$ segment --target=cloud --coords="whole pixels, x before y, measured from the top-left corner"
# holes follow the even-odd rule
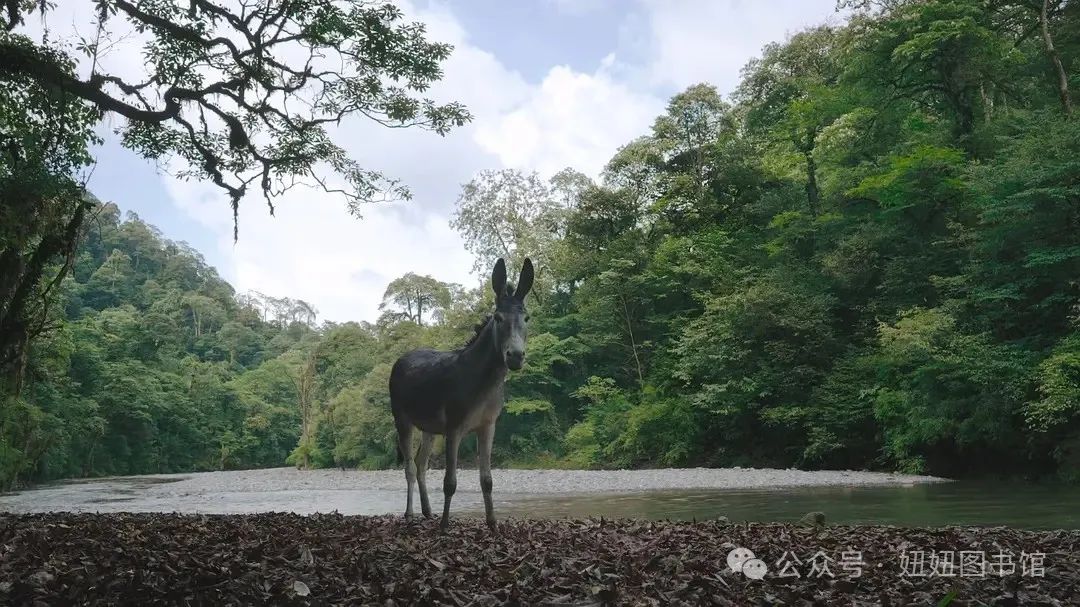
[[[477,280],[470,276],[472,260],[440,215],[428,214],[417,220],[407,221],[390,205],[372,206],[362,220],[347,215],[339,198],[296,188],[282,197],[273,216],[253,201],[240,207],[240,239],[234,243],[230,234],[232,220],[220,221],[223,209],[211,187],[201,183],[172,181],[167,185],[174,200],[189,213],[205,220],[205,225],[218,233],[218,247],[232,265],[230,274],[238,291],[255,290],[277,296],[289,296],[311,302],[319,311],[320,318],[339,321],[376,319],[383,291],[390,280],[411,271],[431,275],[445,281],[475,285]]]
[[[553,6],[559,12],[566,15],[577,17],[587,15],[604,10],[615,4],[616,0],[545,0],[545,2]]]
[[[480,123],[475,138],[482,148],[496,155],[505,166],[537,171],[542,175],[549,176],[568,165],[596,177],[617,148],[644,131],[662,108],[662,100],[650,94],[636,92],[613,80],[602,67],[596,74],[584,74],[563,66],[553,67],[539,86],[534,89],[528,99],[510,111]],[[609,67],[613,61],[613,55],[603,62]]]
[[[643,0],[622,18],[619,48],[605,57],[594,73],[584,73],[565,66],[554,66],[524,100],[505,113],[478,121],[475,140],[505,166],[533,170],[547,176],[569,165],[595,177],[617,148],[647,131],[656,116],[662,112],[669,96],[701,81],[717,85],[721,93],[730,93],[738,83],[740,69],[768,43],[831,17],[836,0],[779,0],[768,2],[732,0],[701,2],[681,0]],[[573,9],[570,0],[549,0],[561,10],[590,12],[602,3],[598,0]]]
[[[837,20],[834,0],[711,0],[704,2],[681,0],[642,0],[648,32],[643,44],[650,59],[647,65],[647,74],[652,85],[682,89],[695,83],[706,82],[716,85],[723,95],[732,92],[739,81],[739,73],[750,58],[760,55],[762,47],[769,42],[782,41],[791,34],[830,19]]]

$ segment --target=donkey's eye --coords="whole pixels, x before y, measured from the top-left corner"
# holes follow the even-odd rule
[[[495,313],[494,316],[495,321],[500,323],[504,320],[503,316],[499,313]]]
[[[525,322],[529,322],[530,318],[529,314],[524,317]]]

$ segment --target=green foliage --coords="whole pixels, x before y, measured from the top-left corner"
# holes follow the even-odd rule
[[[396,461],[397,437],[391,413],[387,387],[391,368],[391,364],[383,363],[374,368],[360,383],[344,389],[329,403],[336,417],[341,420],[340,438],[334,451],[334,460],[339,463],[359,466],[363,468],[384,468]]]
[[[383,309],[389,304],[396,306],[398,310],[389,312],[398,317],[413,321],[423,326],[425,310],[439,320],[451,303],[451,292],[448,286],[429,276],[419,276],[411,272],[389,283],[379,309]]]
[[[453,222],[485,275],[495,257],[537,260],[526,367],[508,378],[506,407],[498,423],[494,454],[499,465],[596,468],[644,466],[749,465],[884,469],[952,475],[1048,475],[1080,479],[1080,123],[1065,115],[1036,18],[1027,4],[969,0],[872,3],[882,10],[858,10],[846,24],[811,29],[769,46],[747,66],[732,105],[705,83],[676,95],[648,131],[616,152],[597,183],[569,168],[547,181],[511,170],[484,172],[464,187]],[[315,310],[302,301],[235,292],[192,251],[107,205],[97,205],[101,231],[88,236],[71,258],[71,277],[56,286],[64,302],[53,314],[61,328],[34,341],[26,391],[3,408],[0,460],[5,479],[296,464],[377,468],[395,465],[397,446],[386,386],[394,359],[412,348],[459,348],[492,303],[490,288],[467,289],[410,273],[389,284],[384,315],[375,323],[315,324]],[[1076,10],[1054,10],[1048,24],[1063,64],[1074,72],[1080,45]],[[78,164],[78,146],[61,158]]]
[[[1080,419],[1080,334],[1074,333],[1063,340],[1038,367],[1036,380],[1040,399],[1028,403],[1025,413],[1029,425],[1038,430],[1045,431],[1070,424],[1075,426]]]
[[[955,320],[941,310],[915,310],[904,312],[895,324],[881,327],[877,362],[880,381],[874,400],[875,416],[884,430],[884,455],[903,469],[920,470],[927,468],[955,474],[970,472],[970,467],[992,464],[1007,468],[1011,449],[1023,449],[1022,436],[1016,432],[1028,384],[1029,362],[1025,353],[1008,346],[993,344],[983,335],[966,335],[957,331]]]

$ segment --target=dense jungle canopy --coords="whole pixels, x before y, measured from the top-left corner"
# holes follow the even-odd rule
[[[726,100],[707,82],[678,93],[648,131],[619,149],[596,182],[570,167],[551,178],[508,170],[483,172],[463,188],[453,221],[485,273],[497,256],[516,268],[527,254],[536,264],[527,367],[512,375],[494,449],[498,465],[600,467],[726,465],[871,468],[953,475],[1025,475],[1080,479],[1080,128],[1071,97],[1080,79],[1080,3],[1062,0],[891,0],[840,3],[852,11],[844,25],[811,28],[765,48],[745,67],[739,88]],[[459,347],[492,303],[487,285],[455,285],[410,273],[388,284],[382,316],[375,323],[320,323],[313,307],[280,294],[236,293],[196,251],[77,188],[101,111],[116,111],[70,83],[70,61],[9,32],[1,40],[57,67],[52,79],[0,60],[0,131],[9,143],[1,155],[0,320],[18,313],[27,338],[9,348],[23,363],[8,369],[0,429],[0,477],[3,481],[282,465],[386,467],[396,458],[386,385],[394,358],[415,346]],[[150,127],[132,115],[125,140],[145,155],[177,153],[204,172],[212,156],[231,171],[198,175],[233,188],[250,176],[303,173],[319,159],[336,158],[360,183],[349,205],[372,198],[375,176],[349,164],[320,136],[257,147],[222,118],[220,132],[195,132],[169,119]],[[357,99],[327,111],[345,111],[370,101],[387,117],[442,131],[469,118],[463,107],[426,105],[397,90],[390,100]],[[429,45],[409,30],[384,68],[390,73],[415,68],[420,91],[449,49]],[[168,18],[193,30],[209,2],[199,0]],[[222,54],[181,37],[194,61],[232,61]],[[261,113],[233,102],[224,113],[252,126]],[[371,14],[355,28],[393,23],[394,14]],[[318,36],[333,47],[356,31]],[[123,14],[129,4],[119,0],[98,3]],[[23,279],[9,282],[9,269],[19,260]]]

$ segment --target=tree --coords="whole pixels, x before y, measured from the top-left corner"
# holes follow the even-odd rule
[[[474,270],[486,274],[498,258],[504,258],[509,266],[518,268],[526,256],[537,266],[537,283],[544,283],[555,239],[562,231],[563,206],[552,193],[548,185],[535,173],[527,174],[511,169],[497,171],[483,171],[463,187],[451,224],[463,236],[466,248],[475,255]],[[560,178],[561,187],[576,187],[566,183],[565,175]],[[541,298],[543,289],[534,288],[532,292]]]
[[[576,293],[586,326],[595,345],[612,345],[624,354],[620,370],[636,380],[639,387],[644,387],[648,363],[645,350],[648,344],[642,330],[648,304],[641,269],[633,260],[619,257],[610,260],[606,268]]]
[[[751,61],[745,69],[737,95],[748,108],[747,123],[752,130],[774,137],[779,135],[802,156],[806,183],[807,208],[812,215],[818,215],[821,199],[815,150],[819,135],[839,114],[840,101],[836,97],[836,85],[841,71],[835,60],[839,35],[833,28],[823,26],[796,34],[785,44],[772,43],[766,46],[762,57]]]
[[[329,398],[369,372],[378,361],[378,340],[371,327],[350,322],[327,327],[321,336],[317,369],[321,392]]]
[[[342,390],[330,404],[336,419],[340,420],[339,438],[335,448],[334,459],[339,462],[351,462],[363,468],[383,468],[395,462],[397,446],[393,418],[390,412],[389,397],[386,387],[391,371],[391,363],[380,363],[357,383]]]
[[[973,136],[978,123],[979,108],[987,103],[986,86],[991,85],[1003,91],[1010,91],[1009,80],[1020,58],[1012,40],[996,34],[989,11],[981,0],[930,0],[899,5],[879,21],[867,21],[859,31],[860,61],[853,65],[860,77],[872,82],[874,87],[885,92],[885,103],[904,99],[931,109],[941,108],[952,125],[951,134],[954,141],[970,153],[977,148]]]
[[[704,199],[707,186],[705,172],[706,148],[718,141],[722,133],[733,128],[732,118],[729,114],[730,106],[722,100],[715,87],[699,83],[672,97],[667,107],[667,112],[655,120],[653,127],[653,137],[661,146],[669,163],[682,163],[686,168],[679,172],[691,178],[690,191],[696,203],[700,204]]]
[[[451,301],[451,294],[449,286],[429,276],[421,276],[410,272],[392,281],[385,290],[379,309],[383,310],[389,305],[398,306],[401,316],[423,327],[425,311],[437,319],[449,308]]]
[[[195,338],[199,338],[206,332],[211,331],[214,326],[220,322],[224,315],[224,311],[221,305],[213,299],[203,295],[192,293],[184,298],[183,304],[191,313],[192,330]]]
[[[217,337],[222,343],[228,353],[230,364],[237,364],[239,357],[243,350],[247,350],[258,345],[256,333],[249,327],[235,321],[227,321],[220,329],[217,333]]]
[[[555,174],[549,181],[552,195],[558,200],[564,213],[572,211],[585,191],[594,186],[592,181],[587,175],[568,167]],[[558,227],[564,227],[565,219]]]
[[[70,95],[59,93],[25,76],[0,77],[0,383],[0,394],[17,393],[21,387],[29,342],[49,328],[51,306],[57,289],[74,263],[77,245],[86,219],[93,211],[95,200],[84,191],[78,173],[91,162],[87,146],[96,139],[91,129],[101,115]],[[57,70],[70,72],[73,68],[71,61],[59,51],[43,51]]]
[[[114,250],[107,260],[92,275],[87,283],[83,298],[88,305],[100,309],[116,305],[129,299],[132,285],[133,271],[130,256],[118,250]]]
[[[1050,60],[1055,72],[1058,95],[1065,115],[1072,115],[1072,102],[1069,87],[1068,77],[1062,63],[1060,55],[1054,44],[1053,38],[1050,28],[1050,14],[1053,6],[1058,9],[1065,4],[1065,0],[1058,0],[1054,2],[1050,0],[1042,0],[1039,9],[1039,24],[1047,56]]]
[[[96,3],[98,36],[80,47],[93,60],[102,42],[111,40],[110,29],[119,19],[149,36],[142,49],[148,58],[146,80],[131,80],[122,75],[101,72],[96,60],[89,76],[81,79],[70,68],[56,42],[35,43],[16,32],[35,10],[47,15],[50,5],[10,2],[3,23],[8,34],[0,40],[0,72],[6,80],[27,80],[85,101],[89,107],[124,118],[119,133],[124,145],[149,158],[177,157],[187,163],[178,176],[210,180],[229,195],[235,217],[240,201],[253,186],[272,208],[272,197],[304,180],[345,197],[352,211],[381,192],[407,197],[407,190],[375,171],[363,169],[332,141],[326,127],[358,114],[387,126],[419,126],[443,134],[471,119],[467,111],[458,103],[442,104],[414,97],[441,77],[440,63],[450,54],[451,46],[426,41],[422,24],[400,24],[403,15],[397,7],[354,2],[339,4],[311,1],[232,5],[211,0],[193,0],[185,10],[174,4],[133,3],[126,0],[102,0]],[[319,170],[330,167],[346,184],[339,187]]]
[[[300,414],[301,428],[299,444],[290,457],[296,464],[298,468],[308,469],[316,450],[315,437],[318,410],[315,399],[317,351],[312,351],[306,355],[297,368],[289,373],[295,387],[298,409]]]

